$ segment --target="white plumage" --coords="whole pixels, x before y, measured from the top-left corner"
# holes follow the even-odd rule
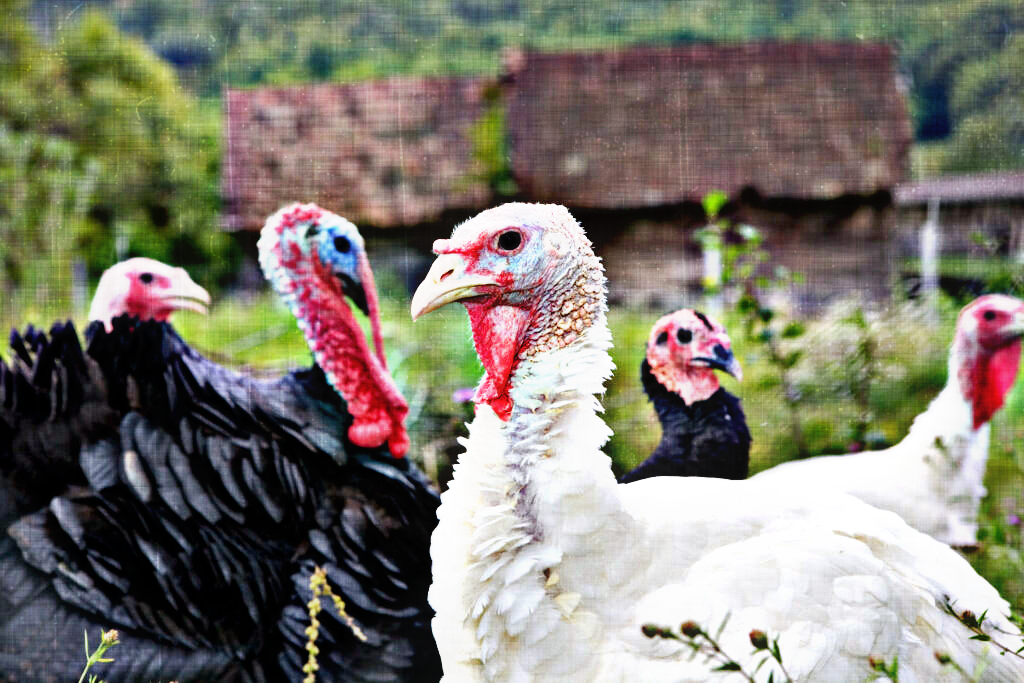
[[[457,299],[465,301],[487,374],[478,393],[477,413],[449,490],[442,495],[438,526],[432,538],[434,628],[447,681],[734,681],[737,674],[715,674],[680,641],[646,638],[640,628],[649,623],[672,627],[691,619],[711,632],[729,617],[719,643],[751,673],[765,653],[751,654],[749,632],[756,627],[778,638],[787,669],[797,681],[862,681],[875,679],[868,659],[899,660],[900,681],[956,681],[962,676],[936,660],[935,651],[947,653],[968,672],[986,662],[981,681],[1024,681],[1024,659],[1000,652],[994,644],[968,640],[974,634],[949,610],[988,614],[982,628],[1015,651],[1022,641],[1006,617],[1009,605],[951,549],[910,528],[894,514],[877,510],[849,496],[801,491],[753,480],[740,482],[692,478],[658,478],[617,486],[602,448],[609,435],[596,397],[613,370],[600,264],[573,218],[562,207],[512,204],[487,211],[456,229],[452,239],[434,245],[440,256],[413,300],[414,317]],[[583,330],[561,322],[583,303]],[[772,667],[765,664],[756,675],[766,681]],[[586,297],[597,283],[597,299]]]
[[[958,547],[976,545],[978,511],[986,490],[983,483],[989,450],[991,413],[999,408],[1016,375],[1020,354],[1020,337],[1024,332],[1024,302],[1008,296],[990,295],[975,300],[961,312],[948,363],[948,382],[942,391],[916,419],[906,437],[890,449],[840,456],[829,456],[785,463],[755,475],[755,479],[774,485],[816,490],[824,487],[849,493],[876,507],[895,512],[916,529]]]

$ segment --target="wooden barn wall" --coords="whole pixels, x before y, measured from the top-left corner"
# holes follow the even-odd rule
[[[1003,201],[986,203],[939,204],[939,224],[942,238],[941,247],[943,255],[963,255],[976,258],[987,258],[993,254],[1014,258],[1024,263],[1024,201]],[[922,205],[900,207],[894,222],[895,232],[894,238],[902,258],[914,258],[917,253],[919,232],[926,219],[927,209]],[[974,235],[984,235],[987,245],[980,245]]]
[[[803,275],[804,283],[786,288],[796,313],[809,314],[836,298],[855,296],[878,300],[889,296],[893,263],[886,235],[890,212],[864,207],[845,219],[838,220],[822,215],[789,216],[776,214],[747,212],[746,221],[762,232],[769,257],[766,268],[781,266]],[[701,304],[702,254],[693,233],[693,226],[646,220],[634,223],[599,251],[605,260],[609,281],[610,300],[614,304],[645,307],[661,310]]]
[[[857,297],[871,301],[883,301],[896,293],[907,262],[917,257],[919,230],[926,217],[924,209],[874,209],[866,205],[841,220],[830,214],[789,215],[746,209],[742,219],[762,231],[769,256],[767,267],[783,266],[804,276],[804,283],[783,290],[796,314],[813,315],[820,307],[840,298]],[[688,305],[701,305],[702,255],[693,231],[702,223],[690,213],[674,211],[666,215],[595,211],[578,213],[607,269],[610,304],[664,311]],[[365,230],[368,250],[381,289],[394,296],[408,296],[431,265],[430,245],[434,238],[449,236],[453,224],[466,217],[461,215],[450,220],[403,229]],[[1024,203],[1006,203],[989,205],[962,205],[943,207],[940,213],[944,255],[960,254],[987,259],[987,249],[978,245],[972,234],[980,232],[988,236],[1001,254],[1024,256]],[[254,264],[253,278],[244,284],[257,286],[260,281]],[[245,246],[255,263],[255,240]]]

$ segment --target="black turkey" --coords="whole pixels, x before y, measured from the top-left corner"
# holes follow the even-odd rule
[[[83,667],[82,630],[119,629],[122,644],[110,653],[116,661],[95,672],[107,681],[294,681],[303,678],[310,575],[318,564],[368,640],[361,642],[325,600],[318,643],[321,681],[428,681],[440,678],[439,658],[430,630],[431,611],[426,600],[430,579],[429,541],[439,500],[428,480],[406,458],[405,403],[384,364],[374,286],[360,235],[352,224],[317,207],[295,205],[269,219],[259,245],[265,273],[297,317],[316,360],[314,367],[273,380],[256,380],[213,364],[186,345],[168,324],[125,316],[90,326],[84,352],[71,324],[12,338],[13,360],[0,367],[0,467],[21,494],[20,513],[0,545],[0,679],[15,681],[74,681]],[[344,296],[370,314],[377,353],[372,353]]]

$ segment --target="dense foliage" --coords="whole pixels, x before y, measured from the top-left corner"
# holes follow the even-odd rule
[[[72,269],[52,267],[76,260],[95,275],[112,262],[129,255],[147,255],[177,264],[206,266],[211,278],[225,273],[228,238],[215,229],[218,213],[219,113],[216,107],[204,106],[180,87],[174,70],[139,40],[124,33],[101,11],[83,9],[60,26],[49,40],[44,39],[25,21],[26,5],[18,0],[1,0],[5,28],[0,34],[0,183],[0,235],[5,247],[0,269],[0,286],[8,294],[24,289],[37,299],[68,301]]]

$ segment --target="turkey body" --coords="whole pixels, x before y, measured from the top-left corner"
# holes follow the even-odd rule
[[[985,295],[965,307],[960,313],[949,356],[947,385],[918,417],[902,440],[886,450],[861,452],[840,456],[824,456],[784,463],[754,475],[757,480],[796,489],[828,489],[848,493],[878,508],[895,512],[913,527],[953,547],[976,548],[979,514],[986,491],[984,484],[990,441],[990,419],[1000,409],[1018,374],[1024,330],[1024,302],[1005,295]]]
[[[353,418],[318,366],[271,381],[254,380],[209,362],[185,344],[166,323],[143,322],[125,316],[114,320],[111,332],[91,325],[85,352],[72,325],[55,325],[50,334],[12,335],[13,361],[0,365],[0,466],[12,498],[3,509],[6,536],[0,540],[0,681],[74,681],[83,669],[82,632],[97,642],[100,629],[118,628],[121,642],[98,674],[107,681],[300,681],[306,657],[308,582],[315,566],[324,567],[331,586],[367,639],[363,643],[327,601],[319,617],[320,681],[428,681],[440,678],[440,664],[429,626],[433,613],[425,600],[430,581],[429,542],[439,500],[424,476],[408,460],[393,458],[386,446],[374,449],[353,446],[347,435]]]

